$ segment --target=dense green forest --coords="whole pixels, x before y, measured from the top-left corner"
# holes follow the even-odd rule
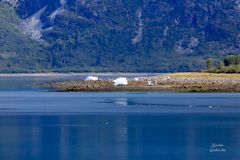
[[[215,61],[219,61],[228,55],[235,55],[239,53],[240,43],[240,10],[234,0],[225,1],[221,0],[216,2],[205,0],[199,2],[192,0],[187,1],[183,0],[162,0],[158,1],[142,0],[118,0],[86,1],[68,0],[63,5],[60,0],[23,0],[13,7],[10,0],[8,4],[0,2],[0,72],[47,72],[51,71],[66,72],[106,72],[110,71],[125,72],[159,72],[192,71],[201,70],[206,68],[206,61],[209,56]],[[40,40],[32,37],[33,33],[32,30],[41,32]],[[40,14],[38,26],[31,26],[31,20],[37,21],[36,14]]]
[[[229,55],[231,56],[227,56],[223,61],[220,61],[217,65],[215,64],[214,66],[214,63],[212,59],[208,59],[207,62],[207,64],[208,72],[217,73],[240,73],[240,55]]]

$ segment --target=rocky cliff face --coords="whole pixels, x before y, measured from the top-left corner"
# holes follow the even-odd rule
[[[46,42],[49,46],[47,52],[49,52],[49,62],[53,68],[75,68],[76,70],[86,67],[94,70],[97,68],[105,69],[110,67],[114,70],[121,70],[125,71],[127,67],[130,71],[166,71],[198,69],[203,67],[203,62],[206,57],[214,57],[218,58],[227,54],[234,54],[238,52],[240,45],[240,0],[203,0],[201,1],[193,0],[90,0],[0,0],[9,4],[14,8],[22,21],[19,27],[23,33],[32,39]]]

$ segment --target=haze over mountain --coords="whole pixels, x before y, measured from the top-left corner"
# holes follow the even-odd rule
[[[207,57],[212,57],[216,59],[220,59],[226,55],[239,53],[240,41],[240,0],[146,0],[0,0],[0,68],[1,72],[23,72],[46,71],[107,71],[140,72],[146,71],[155,72],[184,71],[197,70],[205,67],[205,62]]]

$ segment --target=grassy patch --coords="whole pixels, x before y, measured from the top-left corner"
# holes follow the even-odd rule
[[[174,78],[240,78],[240,74],[226,74],[218,73],[220,74],[212,73],[196,72],[188,72],[184,73],[176,73],[170,74],[167,76]]]

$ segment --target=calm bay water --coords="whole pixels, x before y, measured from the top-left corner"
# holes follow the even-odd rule
[[[44,88],[32,87],[32,84],[37,83],[70,79],[82,79],[82,76],[68,77],[56,77],[10,77],[0,78],[0,160],[51,160],[55,159],[68,160],[73,160],[86,159],[93,160],[97,159],[108,160],[150,160],[154,159],[175,160],[240,160],[240,94],[212,93],[193,94],[191,93],[159,93],[59,93],[47,92]]]

